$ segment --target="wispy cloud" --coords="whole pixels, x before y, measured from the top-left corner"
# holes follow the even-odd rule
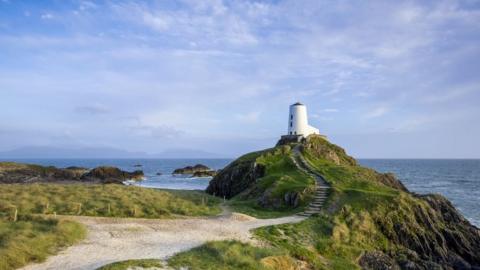
[[[364,114],[364,117],[368,119],[375,118],[383,116],[389,111],[389,107],[385,106],[382,105],[382,106],[377,107],[371,110]]]
[[[51,13],[44,13],[40,15],[41,19],[47,20],[55,18],[53,17],[55,16]]]

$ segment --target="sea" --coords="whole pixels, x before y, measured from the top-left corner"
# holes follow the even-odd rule
[[[420,194],[439,193],[447,197],[460,212],[473,224],[480,228],[480,159],[358,159],[361,165],[372,168],[380,172],[392,172],[399,178],[410,191]],[[231,159],[17,159],[13,161],[60,167],[77,166],[89,168],[106,165],[115,166],[127,171],[143,169],[146,179],[134,185],[150,188],[196,190],[203,190],[209,185],[210,177],[193,178],[188,176],[171,175],[174,169],[197,164],[204,164],[215,170],[222,169],[232,161]]]

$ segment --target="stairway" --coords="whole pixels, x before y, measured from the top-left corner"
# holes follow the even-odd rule
[[[307,161],[303,157],[300,150],[300,145],[296,145],[293,149],[293,155],[292,159],[294,163],[298,168],[314,178],[316,180],[315,193],[314,197],[312,201],[306,208],[305,211],[298,214],[299,215],[308,217],[312,215],[320,213],[321,209],[323,206],[328,196],[330,187],[329,185],[321,175],[315,172],[315,171]]]

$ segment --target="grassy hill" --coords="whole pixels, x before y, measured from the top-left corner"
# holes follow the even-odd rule
[[[326,205],[321,213],[298,224],[289,224],[260,228],[255,231],[256,237],[268,243],[271,248],[284,250],[290,259],[314,269],[469,269],[473,266],[480,267],[480,231],[469,223],[451,204],[448,200],[439,195],[418,195],[411,193],[391,174],[382,174],[370,169],[362,167],[341,148],[320,137],[312,136],[300,146],[302,154],[314,170],[322,175],[331,186],[332,191]],[[285,145],[264,151],[246,155],[231,164],[214,179],[207,192],[231,196],[236,205],[243,203],[245,207],[236,209],[252,214],[271,209],[279,211],[293,212],[302,206],[284,205],[278,208],[273,205],[262,205],[262,198],[267,190],[274,190],[273,197],[281,199],[289,191],[299,192],[299,182],[308,190],[310,181],[301,175],[289,162],[293,145]],[[243,190],[232,189],[231,178],[242,182]],[[282,179],[282,175],[296,179],[293,185]],[[253,174],[258,166],[265,166],[261,173]],[[237,254],[239,260],[248,254]],[[213,251],[223,254],[223,249]],[[248,169],[238,170],[240,165]]]

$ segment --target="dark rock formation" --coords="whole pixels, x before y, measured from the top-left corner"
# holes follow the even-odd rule
[[[157,172],[156,175],[159,176],[163,174],[161,172]]]
[[[278,209],[284,206],[289,206],[287,207],[295,208],[299,206],[302,196],[299,192],[289,191],[284,194],[283,199],[272,195],[272,189],[268,189],[263,192],[257,200],[257,203],[261,206],[267,209]]]
[[[174,170],[172,174],[188,174],[192,175],[196,172],[199,172],[212,171],[212,169],[202,164],[197,164],[194,166],[187,166],[183,168],[179,168]]]
[[[226,167],[218,172],[216,176],[211,180],[206,190],[207,193],[223,197],[230,198],[238,194],[252,186],[255,181],[265,175],[265,167],[254,162],[255,158],[261,153],[259,152],[251,154],[249,157],[242,157],[231,163]]]
[[[143,171],[126,172],[114,167],[99,167],[90,171],[86,168],[72,166],[63,169],[50,166],[47,167],[38,165],[9,162],[0,162],[0,183],[23,183],[46,182],[63,182],[74,181],[108,183],[122,183],[122,181],[130,179],[137,180],[143,179]]]
[[[93,169],[89,172],[82,176],[82,180],[90,180],[92,181],[99,180],[103,183],[121,183],[127,180],[142,180],[144,177],[143,171],[137,170],[133,172],[129,172],[123,171],[115,167],[102,166]]]
[[[363,269],[386,270],[400,270],[400,268],[395,261],[387,255],[382,252],[378,251],[368,251],[370,252],[365,252],[360,258],[358,263],[362,266]]]
[[[211,171],[197,171],[193,173],[192,177],[212,177],[216,175],[217,173],[217,171],[213,170],[209,170]]]
[[[142,165],[140,164],[137,164],[133,165],[133,167],[142,167]]]
[[[391,212],[393,216],[397,216],[399,220],[391,226],[392,219],[387,217],[381,217],[376,220],[382,232],[391,242],[405,248],[392,253],[391,257],[396,260],[401,269],[480,269],[480,230],[468,222],[454,207],[447,199],[440,195],[417,195],[419,202],[409,204],[410,214],[401,205],[399,210]]]
[[[387,186],[392,187],[396,189],[398,189],[402,191],[408,192],[407,188],[403,185],[403,183],[396,178],[394,174],[390,173],[383,173],[385,174],[375,172],[377,180],[378,181]]]

